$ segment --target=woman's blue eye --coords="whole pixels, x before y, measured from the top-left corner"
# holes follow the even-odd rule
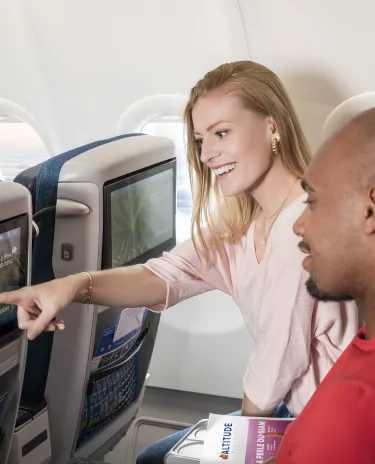
[[[225,137],[228,133],[228,131],[226,130],[222,131],[217,131],[215,134],[218,139],[221,139]],[[203,143],[203,139],[196,139],[195,138],[194,143],[197,147],[201,148]]]
[[[216,136],[220,139],[220,138],[224,138],[228,133],[228,131],[224,130],[226,131],[220,131],[216,132]]]

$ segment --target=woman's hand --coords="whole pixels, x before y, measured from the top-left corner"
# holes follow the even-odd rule
[[[33,340],[45,330],[50,331],[61,330],[65,328],[64,322],[60,320],[52,321],[67,305],[74,301],[79,302],[83,300],[89,291],[90,277],[85,273],[80,273],[51,281],[40,285],[27,287],[9,293],[0,293],[0,304],[18,305],[18,323],[20,328],[27,331],[28,339]],[[93,289],[91,304],[112,307],[147,307],[155,305],[165,304],[167,297],[167,283],[155,274],[142,266],[138,265],[101,271],[92,272]]]
[[[72,302],[76,295],[84,285],[88,285],[88,278],[84,274],[70,276],[68,277],[54,280],[50,282],[35,286],[25,287],[19,290],[0,294],[0,304],[13,305],[18,305],[18,324],[20,329],[27,331],[27,335],[30,340],[34,339],[44,331],[49,331],[62,330],[66,327],[62,320],[58,320],[51,322],[66,306]]]

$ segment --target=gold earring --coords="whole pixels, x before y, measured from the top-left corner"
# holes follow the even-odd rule
[[[274,137],[272,141],[272,152],[276,155],[280,153],[280,142],[279,138],[275,137]]]

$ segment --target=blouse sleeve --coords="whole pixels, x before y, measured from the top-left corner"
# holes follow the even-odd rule
[[[272,255],[267,258],[264,282],[263,297],[258,313],[256,332],[257,332],[256,348],[251,357],[244,380],[244,390],[248,398],[260,409],[264,411],[273,411],[286,396],[290,390],[293,382],[307,370],[310,360],[310,350],[312,334],[312,323],[315,301],[308,293],[305,286],[308,275],[302,268],[303,255],[297,246],[298,240],[291,231],[282,244],[272,250]]]
[[[229,281],[226,276],[228,273],[225,259],[221,259],[218,254],[214,254],[213,264],[209,266],[206,265],[204,258],[200,258],[197,253],[191,240],[187,240],[173,249],[172,251],[163,253],[162,257],[149,260],[144,266],[162,279],[167,283],[167,302],[148,308],[155,311],[162,311],[184,300],[203,293],[209,291],[217,289],[229,294]]]

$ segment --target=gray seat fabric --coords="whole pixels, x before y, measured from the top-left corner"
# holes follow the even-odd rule
[[[69,462],[69,464],[107,464],[103,461],[99,461],[83,458],[78,458]]]

